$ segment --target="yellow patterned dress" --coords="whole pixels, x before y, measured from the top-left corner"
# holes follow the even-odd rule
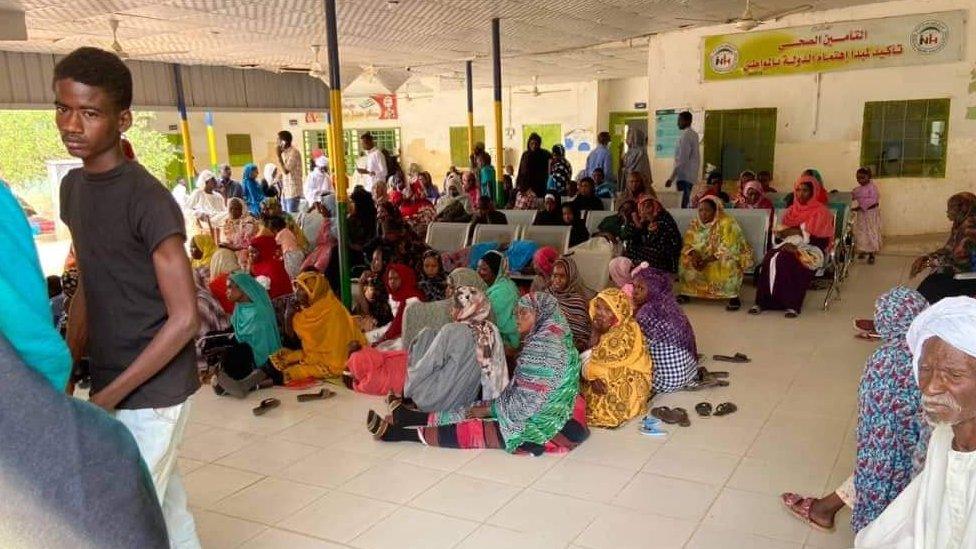
[[[693,218],[684,236],[684,243],[680,257],[678,293],[685,296],[712,299],[729,299],[739,297],[745,270],[751,267],[754,262],[753,251],[737,221],[732,217],[726,214],[720,201],[712,200],[716,207],[715,218],[709,223],[704,223],[697,217]],[[706,258],[715,258],[700,270],[696,269],[689,254],[693,249]]]
[[[590,317],[595,316],[596,300],[603,300],[613,312],[617,320],[616,324],[602,336],[598,344],[592,348],[591,355],[583,370],[584,381],[581,385],[581,392],[587,403],[587,423],[592,426],[614,428],[643,413],[650,394],[652,371],[651,357],[646,349],[641,330],[634,317],[630,298],[617,288],[610,288],[599,293],[590,303]],[[594,380],[601,380],[607,391],[600,394],[593,389]]]

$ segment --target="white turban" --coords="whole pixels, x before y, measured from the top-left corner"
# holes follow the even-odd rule
[[[215,176],[213,172],[209,170],[204,170],[200,172],[196,181],[196,188],[203,189],[207,181],[211,179],[215,179]]]
[[[315,166],[321,168],[327,167],[328,165],[328,159],[323,155],[318,157],[314,160],[314,162]]]
[[[921,313],[910,326],[907,336],[907,341],[913,356],[913,369],[917,382],[919,377],[919,364],[923,345],[930,338],[936,336],[957,349],[976,358],[976,299],[968,297],[953,297],[943,299]]]

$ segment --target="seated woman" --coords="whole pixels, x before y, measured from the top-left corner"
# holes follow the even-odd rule
[[[723,180],[722,174],[716,170],[707,175],[704,186],[693,195],[691,201],[691,207],[697,208],[701,199],[707,196],[713,196],[718,197],[723,203],[730,202],[730,196],[722,190]]]
[[[456,290],[464,285],[474,287],[483,292],[487,291],[487,286],[475,270],[461,267],[453,270],[447,277],[447,283],[445,289],[445,299],[428,302],[414,303],[404,313],[402,332],[402,339],[406,348],[424,328],[437,330],[451,322],[452,298]]]
[[[635,267],[631,259],[623,256],[612,258],[609,267],[609,275],[612,283],[629,297],[633,300],[633,288],[635,275],[641,270],[650,267],[645,262]]]
[[[519,181],[513,209],[522,210],[537,210],[539,206],[539,199],[529,184],[527,180],[524,179]]]
[[[588,211],[601,211],[605,209],[604,202],[596,195],[595,182],[591,177],[582,177],[578,183],[578,194],[569,203],[577,212]]]
[[[734,207],[737,209],[763,209],[774,210],[774,204],[766,195],[761,183],[754,179],[744,182],[739,193],[734,200]]]
[[[285,268],[290,278],[295,278],[301,271],[303,263],[305,259],[305,253],[299,246],[296,236],[288,228],[284,219],[280,217],[274,217],[269,220],[269,228],[274,235],[275,241],[281,251],[282,258]]]
[[[636,272],[634,279],[634,304],[637,309],[636,320],[641,329],[646,347],[651,355],[653,368],[652,385],[654,393],[670,393],[696,385],[698,376],[698,351],[694,332],[690,322],[672,293],[671,275],[655,268],[646,268]]]
[[[683,243],[681,235],[675,220],[659,201],[653,198],[646,198],[638,205],[638,211],[626,223],[621,232],[621,238],[625,246],[625,255],[637,263],[646,262],[651,266],[672,273],[677,273],[679,257]]]
[[[824,256],[834,238],[835,215],[825,204],[813,197],[818,184],[812,176],[801,176],[794,188],[795,199],[783,216],[782,223],[786,227],[776,232],[776,237],[783,241],[767,253],[756,281],[757,288],[756,303],[750,310],[750,314],[758,314],[764,310],[786,310],[786,318],[795,318],[800,314],[805,296],[816,270],[823,266]]]
[[[637,202],[632,200],[622,200],[618,206],[616,214],[604,218],[597,227],[596,236],[603,236],[614,243],[620,240],[624,226],[627,225],[637,212]]]
[[[536,226],[558,226],[563,224],[563,216],[560,204],[560,199],[555,193],[547,193],[544,198],[543,208],[537,214],[533,223]]]
[[[227,288],[227,298],[235,303],[234,312],[230,320],[233,331],[233,339],[228,341],[229,345],[221,361],[221,371],[217,374],[215,390],[218,394],[229,393],[238,398],[244,398],[249,390],[267,378],[269,372],[274,370],[268,362],[269,356],[281,347],[281,341],[272,305],[267,292],[253,277],[242,271],[236,271],[230,275]]]
[[[418,283],[418,287],[424,295],[425,301],[435,301],[444,300],[446,291],[447,280],[441,260],[439,252],[435,250],[428,250],[423,254],[422,269]]]
[[[227,292],[228,278],[231,273],[241,269],[236,252],[221,246],[214,254],[211,259],[210,268],[210,278],[208,282],[208,287],[211,293],[220,304],[225,313],[229,315],[233,313],[234,305],[227,297]]]
[[[551,278],[547,291],[556,298],[562,313],[568,324],[573,335],[574,345],[578,351],[582,352],[590,348],[590,342],[592,331],[588,306],[595,293],[584,286],[578,267],[572,259],[568,257],[556,259],[553,265]]]
[[[656,193],[649,189],[644,179],[644,175],[640,172],[636,171],[629,171],[626,177],[626,186],[624,192],[620,195],[620,199],[626,201],[631,201],[638,203],[645,198],[650,197],[656,197]]]
[[[564,204],[562,207],[563,225],[571,227],[570,236],[570,248],[589,240],[590,236],[585,224],[580,217],[581,214],[571,204]]]
[[[517,287],[508,275],[508,261],[504,254],[494,250],[485,254],[478,264],[477,272],[484,282],[488,285],[487,294],[496,323],[506,347],[512,349],[517,349],[519,345],[519,335],[514,315],[515,307],[519,294]]]
[[[199,322],[196,344],[198,370],[201,376],[207,376],[211,373],[205,355],[206,336],[214,332],[226,332],[229,328],[228,317],[220,303],[208,288],[207,281],[199,270],[193,272],[196,291],[196,299]]]
[[[429,224],[436,218],[436,210],[434,206],[426,197],[426,192],[418,180],[404,186],[402,200],[399,205],[401,216],[405,222],[418,237],[425,240]]]
[[[286,270],[274,237],[265,235],[259,235],[252,240],[250,250],[250,274],[255,277],[266,277],[270,282],[269,292],[279,325],[279,329],[283,332],[289,332],[288,313],[294,302],[293,289],[290,278]]]
[[[535,274],[530,287],[530,291],[534,292],[539,291],[546,291],[549,287],[554,264],[560,255],[556,249],[550,246],[545,246],[540,248],[534,253],[532,261],[533,267]]]
[[[270,197],[261,202],[261,217],[263,221],[275,217],[282,217],[285,221],[288,228],[296,238],[300,249],[304,250],[308,249],[309,245],[304,233],[301,229],[293,216],[289,213],[284,211],[278,197]]]
[[[220,238],[220,244],[238,253],[238,261],[246,260],[247,251],[250,246],[251,241],[258,232],[258,221],[248,210],[243,200],[235,197],[228,200],[228,214],[221,225]]]
[[[518,330],[523,336],[524,344],[518,357],[512,380],[496,399],[469,407],[432,413],[413,411],[398,405],[387,419],[374,412],[369,413],[367,428],[378,440],[419,442],[431,446],[458,448],[497,448],[512,453],[520,452],[540,455],[546,452],[566,452],[581,444],[589,435],[585,420],[585,403],[578,397],[580,365],[579,356],[573,345],[570,331],[560,312],[555,298],[545,293],[532,293],[520,298],[517,310]]]
[[[918,258],[912,265],[911,276],[916,276],[928,268],[931,272],[918,287],[918,291],[932,304],[946,297],[965,295],[976,295],[976,280],[955,280],[955,274],[974,272],[973,258],[976,253],[976,195],[968,192],[961,192],[949,198],[947,208],[947,215],[952,222],[952,226],[949,238],[944,246],[936,251]]]
[[[414,304],[423,301],[423,296],[416,286],[416,277],[412,268],[399,263],[391,263],[387,268],[385,275],[385,285],[389,298],[389,302],[393,318],[391,322],[386,326],[375,329],[367,334],[367,338],[373,345],[380,346],[385,350],[396,350],[403,349],[406,345],[401,341],[403,317],[406,309]]]
[[[491,306],[485,293],[473,287],[462,286],[452,296],[452,322],[436,330],[424,328],[410,345],[406,384],[402,392],[405,398],[412,400],[417,409],[427,411],[450,410],[469,406],[479,399],[492,400],[499,396],[508,383],[508,372],[504,348],[499,330],[489,319]]]
[[[587,404],[587,423],[599,427],[614,428],[643,413],[650,395],[652,376],[651,358],[647,352],[640,328],[632,315],[631,300],[619,289],[611,288],[601,291],[590,303],[590,313],[594,330],[592,350],[588,360],[584,360],[582,374],[581,393]]]
[[[753,251],[736,219],[726,214],[722,203],[714,195],[700,199],[697,218],[692,220],[685,234],[679,269],[679,302],[686,302],[692,297],[729,300],[726,311],[738,311],[741,307],[740,293],[745,270],[754,264]]]
[[[217,246],[212,236],[208,233],[201,233],[193,236],[190,241],[190,245],[191,267],[196,271],[200,271],[204,278],[209,278],[209,273],[210,263],[214,254],[217,250]]]

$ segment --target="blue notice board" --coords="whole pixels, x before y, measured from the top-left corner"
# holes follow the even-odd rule
[[[681,130],[677,127],[679,109],[655,110],[655,158],[674,158],[678,139],[679,139]]]

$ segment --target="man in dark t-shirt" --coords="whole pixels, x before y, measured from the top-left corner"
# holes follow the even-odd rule
[[[129,429],[152,476],[172,547],[200,547],[176,465],[176,453],[188,416],[188,399],[199,387],[192,341],[198,326],[195,289],[184,244],[186,239],[183,216],[170,193],[138,163],[125,159],[119,137],[131,126],[132,76],[116,55],[96,48],[78,48],[55,66],[53,82],[58,130],[69,153],[83,161],[83,167],[67,173],[60,188],[61,217],[70,230],[82,280],[72,305],[72,321],[79,318],[84,326],[69,324],[69,341],[85,343],[91,362],[91,402],[110,412]],[[76,344],[72,354],[79,357],[83,351]]]

